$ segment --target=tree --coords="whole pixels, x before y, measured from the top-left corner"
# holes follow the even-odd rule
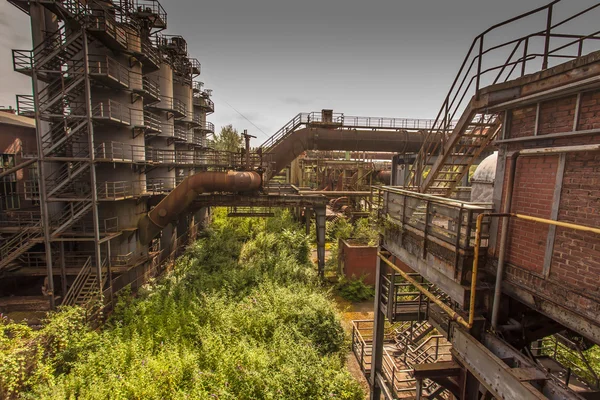
[[[230,124],[222,127],[220,133],[215,136],[215,148],[218,150],[236,152],[242,147],[243,139],[236,129]]]

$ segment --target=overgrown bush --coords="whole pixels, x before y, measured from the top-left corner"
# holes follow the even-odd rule
[[[358,277],[353,276],[350,278],[342,277],[340,279],[335,287],[336,293],[341,297],[352,302],[357,302],[369,300],[373,298],[375,293],[374,288],[364,283],[364,277]]]
[[[227,219],[222,211],[217,211],[213,223],[205,237],[192,246],[170,275],[144,288],[135,299],[123,297],[103,331],[92,331],[85,325],[80,308],[72,308],[50,316],[47,324],[39,332],[11,322],[0,325],[0,398],[83,399],[313,399],[322,398],[363,399],[362,389],[344,368],[344,336],[338,313],[327,293],[317,285],[314,268],[310,262],[308,241],[286,213],[268,221],[257,219]]]

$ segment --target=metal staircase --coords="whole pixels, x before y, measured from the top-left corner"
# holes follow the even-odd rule
[[[501,120],[497,114],[489,114],[476,111],[472,105],[473,100],[469,105],[463,116],[451,131],[444,129],[433,130],[428,133],[424,145],[418,154],[411,168],[408,183],[409,187],[418,188],[420,192],[448,197],[461,182],[468,173],[470,168],[496,136],[501,127]]]
[[[40,44],[32,50],[13,50],[13,66],[15,71],[30,75],[34,67],[38,73],[38,78],[47,81],[52,78],[48,76],[48,72],[53,72],[60,71],[62,66],[74,59],[82,52],[83,46],[83,35],[81,31],[77,32],[69,32],[67,25],[64,25],[55,32],[51,34]]]
[[[559,9],[561,0],[554,0],[548,4],[497,24],[475,37],[446,96],[435,120],[427,134],[426,140],[411,167],[405,185],[405,189],[447,197],[454,191],[473,164],[501,130],[503,119],[499,115],[488,112],[489,105],[500,100],[484,93],[483,88],[507,82],[551,67],[552,62],[560,63],[582,57],[585,42],[587,52],[599,48],[598,43],[588,40],[595,35],[564,34],[564,25],[598,8],[600,4],[595,4],[574,14],[573,10]],[[526,35],[520,36],[521,29],[515,29],[516,24],[527,22],[530,30]],[[499,44],[497,38],[504,38]]]
[[[107,279],[105,274],[103,274],[102,284],[99,284],[98,276],[92,262],[92,257],[88,257],[84,265],[70,287],[61,304],[63,306],[71,306],[75,305],[88,308],[94,300],[99,300],[101,297],[101,288],[103,288]]]
[[[38,109],[41,114],[62,114],[63,108],[74,102],[81,98],[85,90],[85,77],[82,75],[62,75],[39,92]]]
[[[64,152],[67,145],[88,133],[88,123],[86,119],[79,119],[71,120],[65,119],[53,123],[51,129],[42,135],[42,150],[45,156],[55,155]]]
[[[0,269],[3,269],[17,259],[36,244],[41,242],[43,239],[43,233],[41,223],[41,221],[31,225],[32,226],[25,227],[17,234],[13,236],[0,246]]]
[[[77,190],[73,188],[73,184],[76,182],[76,178],[84,172],[89,170],[91,165],[88,161],[79,161],[75,162],[71,162],[65,163],[53,173],[46,177],[46,183],[47,197],[56,199],[72,194]]]
[[[50,223],[52,228],[51,235],[54,238],[58,237],[74,224],[85,216],[92,208],[93,204],[90,198],[81,201],[71,202],[67,203],[61,211],[50,217],[51,222]]]
[[[400,329],[396,328],[395,331],[396,335],[395,340],[398,346],[404,347],[408,342],[413,344],[420,342],[428,334],[433,331],[434,328],[426,321],[421,321],[419,322],[409,322],[407,327],[403,324],[404,329]]]

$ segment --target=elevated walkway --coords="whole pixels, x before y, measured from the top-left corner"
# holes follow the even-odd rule
[[[433,126],[433,121],[424,119],[412,119],[346,116],[342,114],[334,113],[328,109],[321,112],[301,113],[297,115],[261,145],[263,156],[263,165],[265,169],[264,180],[269,180],[291,162],[305,151],[310,150],[337,151],[362,151],[408,153],[417,153],[424,146],[426,134]],[[434,135],[430,135],[430,140],[437,140]]]

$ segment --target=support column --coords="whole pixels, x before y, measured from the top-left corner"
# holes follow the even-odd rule
[[[325,256],[325,242],[326,220],[326,209],[324,206],[320,206],[314,208],[316,219],[316,229],[317,245],[318,267],[318,273],[320,278],[324,278]]]
[[[47,175],[45,158],[43,150],[42,136],[48,127],[46,123],[41,120],[39,92],[47,85],[43,82],[38,80],[35,65],[32,69],[32,83],[35,108],[36,134],[36,141],[38,153],[38,181],[40,197],[40,208],[42,220],[41,228],[43,231],[46,263],[47,283],[47,291],[50,297],[50,309],[55,310],[54,279],[52,261],[51,239],[50,216],[49,205],[47,200],[46,179]],[[44,33],[42,27],[49,28],[45,25],[47,13],[41,4],[30,3],[30,9],[33,45],[34,49],[45,40]]]
[[[467,369],[466,373],[463,390],[463,394],[462,398],[466,400],[479,400],[480,396],[479,390],[480,388],[480,384],[476,377],[471,373]]]
[[[98,280],[98,288],[100,295],[102,300],[103,284],[102,257],[101,253],[100,236],[100,229],[97,190],[95,163],[94,134],[94,128],[92,116],[91,89],[89,63],[89,51],[86,27],[82,27],[83,57],[85,84],[86,110],[87,117],[90,173],[91,197],[92,207],[92,215],[94,230],[94,241],[96,272]]]
[[[375,298],[374,301],[374,316],[373,335],[372,354],[370,379],[371,391],[370,400],[379,400],[381,397],[382,390],[377,379],[377,375],[382,373],[382,369],[385,321],[385,316],[381,309],[381,277],[383,273],[385,273],[386,266],[382,263],[379,257],[377,257],[376,272]]]
[[[415,399],[418,400],[422,400],[422,388],[423,380],[421,379],[417,379],[416,382],[416,395]]]
[[[59,254],[60,260],[61,276],[61,280],[62,298],[64,299],[65,296],[68,291],[67,282],[66,270],[65,253],[64,242],[61,241],[59,245],[60,250]]]
[[[107,269],[108,283],[110,290],[110,298],[111,310],[114,309],[114,295],[113,291],[112,266],[111,261],[112,257],[111,252],[111,242],[109,239],[106,243],[107,251]]]
[[[305,210],[305,227],[306,235],[309,235],[310,233],[310,226],[312,215],[312,209],[308,207],[306,207]]]

